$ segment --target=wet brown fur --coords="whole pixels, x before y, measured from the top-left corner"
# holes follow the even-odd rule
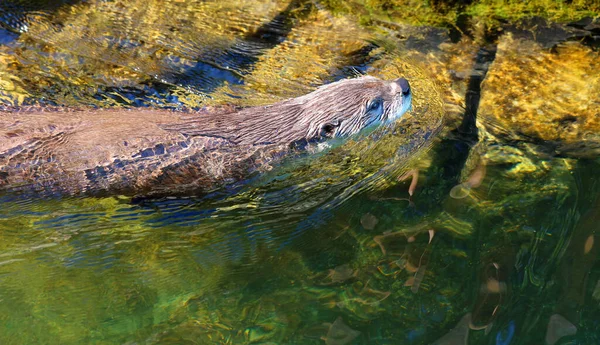
[[[342,119],[344,124],[360,130],[367,122],[365,110],[371,100],[378,97],[384,101],[384,117],[397,110],[401,101],[389,82],[365,76],[326,85],[309,94],[270,105],[225,111],[210,109],[192,113],[187,113],[147,109],[111,110],[47,111],[40,109],[22,111],[8,110],[0,111],[0,190],[41,192],[49,194],[112,193],[134,194],[161,193],[179,193],[185,191],[206,191],[243,179],[253,172],[267,169],[287,153],[292,142],[319,137],[322,125]]]

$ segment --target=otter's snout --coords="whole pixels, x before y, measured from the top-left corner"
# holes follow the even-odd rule
[[[401,91],[404,96],[408,95],[410,92],[410,86],[408,81],[404,78],[399,78],[395,80],[395,83],[399,85],[397,86],[400,86]]]

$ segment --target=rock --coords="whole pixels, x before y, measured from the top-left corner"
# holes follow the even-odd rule
[[[511,33],[499,39],[497,56],[489,71],[483,84],[477,125],[485,132],[501,140],[535,143],[546,147],[545,152],[565,156],[588,156],[600,154],[600,81],[600,76],[597,72],[600,68],[600,54],[579,43],[571,42],[560,44],[550,51],[534,41],[515,38]]]
[[[468,344],[469,324],[471,319],[471,315],[470,313],[463,316],[456,326],[446,334],[432,344],[433,345],[459,345]]]
[[[570,26],[585,30],[591,32],[592,35],[599,35],[600,33],[600,18],[595,18],[587,17],[578,21],[568,24]]]
[[[553,345],[557,343],[561,338],[569,336],[575,335],[578,329],[570,322],[562,316],[558,314],[553,314],[550,318],[547,329],[545,340],[546,344]]]
[[[366,213],[361,217],[360,222],[363,227],[367,230],[373,230],[376,226],[379,221],[378,220],[375,216],[369,213]]]
[[[338,317],[329,329],[327,336],[324,340],[327,345],[343,345],[347,344],[351,342],[360,335],[360,332],[352,329],[346,325],[343,321],[341,317]]]
[[[507,33],[511,33],[516,38],[534,41],[545,48],[552,48],[561,43],[570,40],[579,40],[587,36],[591,36],[591,32],[587,31],[586,26],[579,28],[575,26],[570,26],[562,24],[550,22],[543,18],[539,17],[534,17],[523,19],[514,24],[507,24],[503,26],[503,30]]]

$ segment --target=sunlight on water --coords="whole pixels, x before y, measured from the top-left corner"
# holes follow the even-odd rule
[[[0,192],[0,344],[479,344],[597,344],[597,319],[600,314],[597,223],[600,219],[598,88],[598,56],[596,22],[571,24],[567,43],[553,30],[547,44],[505,24],[500,33],[473,24],[472,35],[426,26],[419,27],[393,22],[403,15],[391,1],[388,9],[378,2],[293,1],[99,1],[49,1],[14,1],[0,6],[0,111],[20,110],[23,121],[34,109],[45,109],[51,126],[74,114],[61,108],[156,108],[188,111],[216,105],[257,106],[307,94],[321,85],[366,74],[388,80],[405,77],[412,87],[412,109],[392,126],[362,132],[329,149],[286,157],[281,163],[240,182],[202,194],[154,198],[125,195],[42,195],[27,190],[28,184]],[[30,151],[32,162],[58,146],[73,152],[94,146],[74,145],[60,136],[52,145]],[[0,187],[14,151],[0,145]],[[438,15],[434,23],[453,18],[452,10]],[[419,18],[436,14],[433,8],[426,7]],[[1,128],[8,139],[20,134]]]

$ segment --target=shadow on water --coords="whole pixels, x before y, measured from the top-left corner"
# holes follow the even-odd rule
[[[30,15],[34,14],[39,18],[40,15],[46,17],[51,16],[53,12],[64,6],[70,6],[81,2],[81,0],[4,0],[0,2],[0,45],[7,45],[17,40],[21,33],[27,32],[31,20]]]
[[[557,286],[553,288],[559,295],[552,309],[548,311],[548,324],[545,336],[546,343],[552,345],[558,342],[561,338],[575,335],[580,327],[584,333],[591,332],[598,326],[586,322],[588,317],[598,312],[598,308],[589,302],[598,298],[598,287],[600,283],[600,268],[598,259],[600,254],[600,237],[597,230],[600,223],[600,181],[597,174],[600,168],[600,162],[596,160],[580,159],[577,163],[573,173],[577,189],[576,211],[579,217],[572,229],[567,235],[563,250],[550,279],[556,281]]]
[[[486,37],[486,39],[489,43],[479,49],[473,61],[473,66],[471,71],[465,96],[465,108],[459,126],[451,131],[450,135],[442,139],[435,152],[434,165],[443,167],[443,177],[450,188],[460,183],[459,178],[472,148],[479,140],[477,125],[477,116],[481,95],[481,86],[486,76],[488,69],[495,59],[497,48],[495,42],[497,35]]]
[[[552,345],[576,338],[584,343],[595,343],[596,325],[587,318],[599,312],[598,306],[591,301],[597,300],[600,275],[598,260],[599,251],[597,225],[600,220],[600,184],[595,173],[600,167],[598,160],[580,159],[573,169],[573,193],[562,206],[557,202],[547,208],[550,213],[545,217],[544,226],[532,242],[519,244],[516,236],[507,236],[503,244],[496,243],[497,248],[475,261],[485,263],[495,263],[498,275],[488,275],[483,269],[479,274],[487,288],[472,292],[477,298],[474,303],[472,324],[474,330],[497,328],[496,344],[524,344],[535,343]],[[481,241],[491,240],[490,236],[479,237]],[[475,334],[476,338],[483,341],[483,334]],[[480,316],[479,321],[474,318],[478,312]],[[548,234],[554,237],[544,239]],[[488,315],[487,321],[482,316]]]
[[[81,2],[81,0],[3,0],[0,4],[0,27],[15,33],[20,33],[27,32],[30,24],[30,19],[28,15],[33,14],[47,16],[51,16],[53,12],[64,6],[70,6]]]
[[[250,72],[252,67],[264,52],[275,47],[285,41],[288,35],[298,22],[309,15],[314,9],[312,1],[304,0],[292,0],[284,10],[279,13],[272,19],[238,40],[221,55],[213,60],[219,61],[219,65],[203,61],[201,57],[194,58],[197,62],[195,66],[185,69],[180,73],[167,76],[168,80],[173,84],[192,88],[207,93],[217,88],[221,84],[217,83],[198,83],[207,79],[212,79],[233,84],[243,84],[244,75]]]
[[[225,83],[233,85],[244,85],[246,75],[251,74],[254,66],[258,61],[260,57],[270,50],[285,42],[291,32],[302,20],[307,18],[313,11],[322,11],[312,0],[291,0],[285,9],[278,13],[268,22],[238,39],[220,55],[211,57],[211,61],[204,60],[202,56],[188,56],[197,63],[193,66],[184,68],[181,72],[163,74],[160,79],[168,80],[168,85],[157,81],[149,87],[159,90],[168,89],[171,84],[183,87],[207,94],[213,91]],[[363,73],[374,60],[368,53],[378,47],[373,43],[369,43],[365,47],[349,53],[348,64],[341,66],[335,66],[340,72],[331,76],[332,81]]]

